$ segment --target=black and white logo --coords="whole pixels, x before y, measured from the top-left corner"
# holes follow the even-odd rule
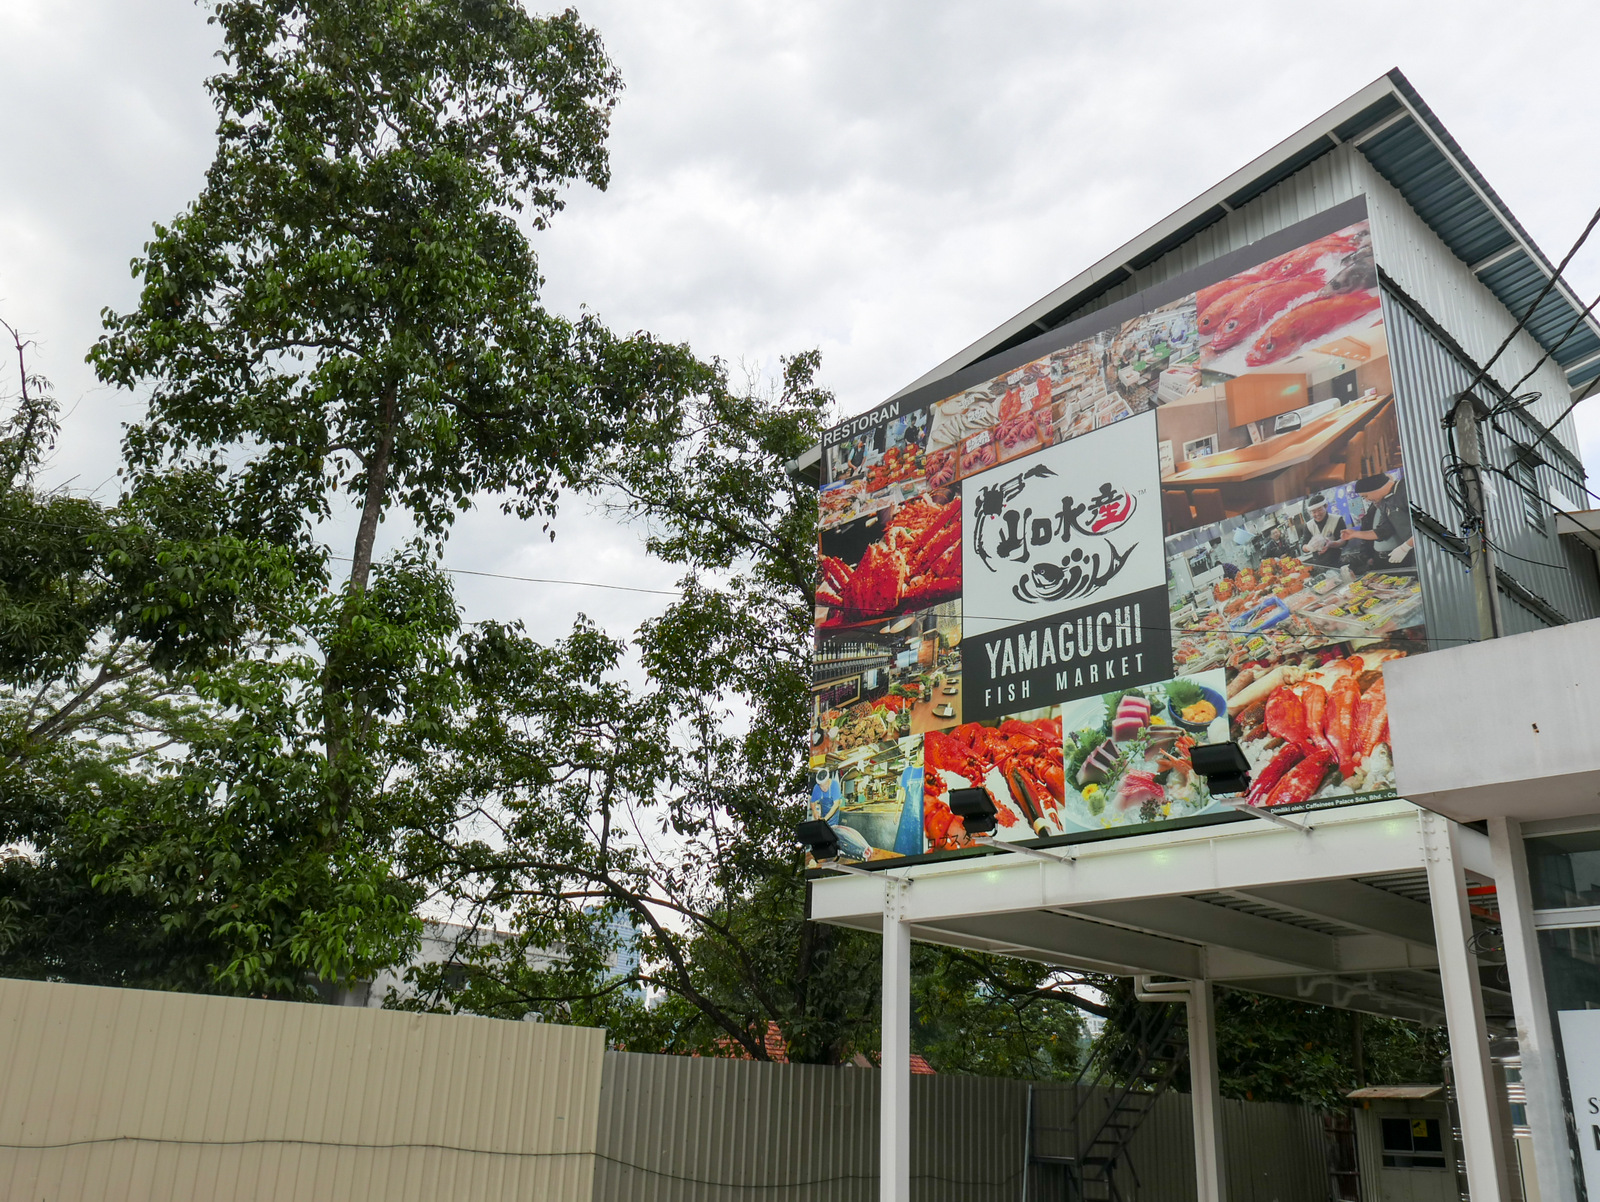
[[[1022,622],[1030,622],[1092,602],[1165,586],[1154,414],[1144,414],[973,476],[963,483],[965,538],[963,561],[965,639]]]

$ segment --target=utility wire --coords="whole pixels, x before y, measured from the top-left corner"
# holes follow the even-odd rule
[[[1535,448],[1553,433],[1555,429],[1576,407],[1580,403],[1594,393],[1600,382],[1600,374],[1597,374],[1579,395],[1575,397],[1556,419],[1547,426],[1541,425],[1541,431],[1527,449]],[[1600,499],[1600,494],[1596,494],[1585,485],[1580,485],[1596,499]],[[1493,423],[1491,418],[1491,423],[1498,432],[1509,438],[1509,434]],[[1597,303],[1600,303],[1600,297],[1596,297]]]
[[[483,577],[511,581],[544,584],[567,585],[679,597],[684,594],[679,590],[662,590],[589,581],[554,578],[537,578],[474,570],[448,568],[438,569],[449,574]],[[340,555],[330,555],[329,558],[344,562],[350,562],[352,557]]]
[[[1554,288],[1566,268],[1600,220],[1600,209],[1597,209],[1574,244],[1547,280],[1545,285],[1540,291],[1487,362],[1480,367],[1472,380],[1460,395],[1465,396],[1473,391],[1512,342],[1517,333],[1521,331],[1538,307]]]
[[[682,590],[664,590],[622,585],[594,581],[557,578],[537,578],[475,570],[438,567],[440,571],[453,575],[474,576],[529,583],[578,586],[677,597],[683,596]],[[32,518],[12,518],[12,524],[24,524],[41,527],[65,530],[81,533],[89,531],[90,527],[74,524],[48,521]],[[329,554],[328,558],[343,562],[351,562],[351,556]]]
[[[1600,303],[1600,294],[1575,317],[1573,321],[1554,346],[1547,350],[1535,364],[1514,384],[1507,391],[1514,396],[1519,388],[1537,372],[1571,337],[1583,322]]]

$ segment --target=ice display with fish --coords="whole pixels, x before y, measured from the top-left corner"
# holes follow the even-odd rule
[[[902,744],[918,747],[920,828],[923,855],[957,853],[975,844],[949,803],[952,790],[981,788],[994,803],[1000,841],[1061,839],[1231,813],[1192,770],[1197,744],[1237,741],[1253,769],[1248,804],[1301,809],[1393,794],[1383,665],[1429,647],[1405,501],[1405,470],[1371,232],[1359,200],[1260,244],[1226,256],[1227,274],[1197,269],[1169,287],[1159,284],[992,357],[992,370],[965,368],[841,426],[823,496],[816,603],[818,652],[811,768],[837,774],[846,764],[907,763]],[[890,848],[883,770],[874,800],[855,807],[875,832],[870,858],[909,854],[909,807],[898,812]]]

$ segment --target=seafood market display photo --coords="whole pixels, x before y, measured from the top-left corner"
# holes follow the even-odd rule
[[[868,493],[879,494],[892,485],[910,486],[914,490],[920,490],[924,469],[929,416],[926,410],[915,410],[890,417],[883,422],[837,439],[827,446],[824,462],[827,482],[834,484],[850,481],[860,484]]]
[[[1167,535],[1348,483],[1399,467],[1400,441],[1388,355],[1366,223],[1362,222],[1197,293],[1200,348],[1197,386],[1157,409],[1162,461],[1162,510]]]
[[[843,857],[857,862],[922,854],[924,847],[922,815],[923,777],[923,751],[921,738],[905,738],[858,748],[812,770],[811,817],[825,819],[835,829]]]
[[[1064,815],[1074,828],[1088,830],[1195,815],[1214,806],[1204,781],[1194,773],[1188,752],[1198,743],[1227,741],[1228,727],[1224,674],[1220,670],[1089,698],[1062,707],[1066,754]]]
[[[996,807],[998,840],[1061,840],[1231,814],[1192,768],[1197,745],[1236,741],[1253,767],[1247,803],[1275,808],[1346,804],[1394,792],[1382,665],[1429,647],[1378,276],[1364,207],[1356,201],[1226,259],[1105,307],[844,423],[824,433],[811,735],[814,807],[841,827],[845,859],[952,852],[975,846],[949,801],[952,789],[983,789]]]
[[[866,744],[958,725],[961,711],[961,603],[948,602],[917,613],[898,617],[879,624],[818,632],[813,663],[813,754],[853,750]]]
[[[1229,705],[1233,739],[1241,745],[1252,766],[1252,782],[1248,797],[1252,804],[1277,807],[1394,791],[1382,663],[1406,655],[1405,647],[1374,644],[1341,656],[1332,648],[1266,669],[1248,669],[1235,675]]]
[[[1402,473],[1379,475],[1170,537],[1166,544],[1176,669],[1185,676],[1224,669],[1232,736],[1251,762],[1254,777],[1249,799],[1254,804],[1278,806],[1393,792],[1394,780],[1388,751],[1380,667],[1383,662],[1427,649],[1422,590],[1416,571]]]
[[[1065,834],[1070,828],[1062,809],[1065,798],[1062,727],[1059,712],[1047,709],[1028,712],[996,722],[971,723],[925,736],[925,827],[930,850],[945,850],[973,845],[960,819],[949,811],[949,794],[952,789],[984,788],[998,810],[996,836],[1005,841]]]
[[[1378,639],[1422,627],[1422,586],[1411,560],[1409,513],[1402,532],[1385,526],[1382,502],[1370,502],[1357,492],[1360,482],[1175,535],[1165,541],[1175,662],[1183,675],[1221,666],[1236,669],[1266,663],[1345,640]],[[1368,495],[1399,495],[1400,479],[1384,475]],[[1355,537],[1380,532],[1391,535],[1387,540]]]

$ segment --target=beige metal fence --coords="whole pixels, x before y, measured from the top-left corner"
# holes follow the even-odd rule
[[[869,1070],[606,1053],[595,1202],[869,1202],[877,1197],[878,1073]],[[1030,1086],[1024,1082],[950,1076],[916,1076],[912,1082],[912,1189],[919,1202],[1020,1202]],[[1235,1202],[1311,1202],[1327,1197],[1328,1183],[1320,1119],[1302,1106],[1224,1101],[1221,1115],[1230,1198]],[[1189,1097],[1170,1093],[1160,1100],[1130,1149],[1145,1200],[1179,1202],[1196,1197]],[[1073,1086],[1039,1086],[1034,1099],[1042,1124],[1065,1124],[1074,1100]],[[1038,1174],[1032,1198],[1064,1196],[1059,1172]]]
[[[590,1202],[592,1190],[605,1033],[593,1029],[0,979],[0,1199],[243,1199],[524,1200]]]
[[[141,1199],[528,1200],[532,1202],[868,1202],[877,1194],[877,1072],[866,1070],[605,1052],[603,1031],[494,1020],[0,980],[0,1199]],[[941,1076],[913,1078],[913,1191],[919,1202],[1017,1202],[1021,1195],[1029,1088],[1025,1082]],[[1222,1116],[1234,1202],[1297,1202],[1326,1195],[1319,1123],[1302,1108],[1227,1102]],[[1163,1097],[1132,1147],[1145,1198],[1176,1202],[1195,1196],[1187,1097]],[[1035,1100],[1043,1121],[1071,1103],[1071,1087],[1040,1087]]]

